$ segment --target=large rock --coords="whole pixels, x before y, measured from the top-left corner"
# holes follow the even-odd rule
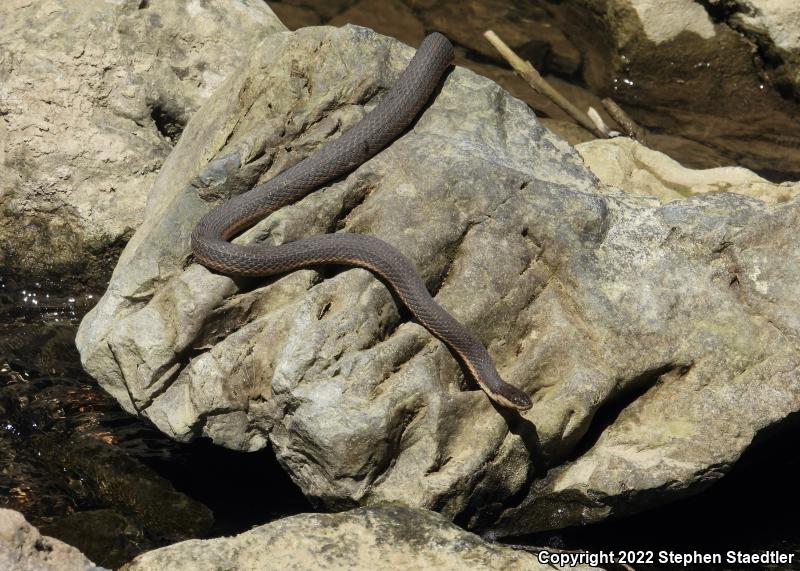
[[[373,508],[364,508],[337,514],[305,514],[284,518],[233,537],[205,540],[191,540],[142,554],[123,567],[123,571],[214,571],[219,569],[302,570],[320,569],[381,570],[414,569],[439,570],[471,570],[536,571],[553,569],[548,565],[538,562],[540,557],[503,546],[485,542],[475,535],[465,532],[437,514],[400,505],[387,505]],[[582,571],[596,568],[583,565],[571,567]]]
[[[300,271],[274,280],[235,280],[209,272],[189,260],[189,235],[196,221],[218,201],[284,169],[357,120],[382,94],[410,59],[411,49],[360,28],[312,28],[269,37],[191,122],[153,187],[147,218],[125,250],[106,294],[81,325],[77,341],[85,368],[128,409],[146,417],[167,434],[184,441],[206,435],[226,447],[251,451],[272,444],[280,461],[311,500],[330,508],[398,499],[437,510],[471,527],[508,535],[573,524],[642,509],[696,491],[726,472],[756,436],[800,409],[797,366],[799,249],[793,233],[800,217],[798,198],[775,206],[734,193],[709,193],[666,204],[600,184],[572,149],[543,129],[529,109],[490,81],[460,68],[450,73],[435,100],[400,140],[342,180],[269,217],[237,240],[277,243],[334,230],[373,234],[395,245],[415,263],[437,300],[483,339],[504,377],[533,396],[534,407],[522,415],[497,409],[464,377],[449,351],[400,312],[385,287],[365,270]]]
[[[285,28],[261,0],[185,0],[169,2],[87,0],[69,3],[53,0],[33,2],[14,0],[0,3],[0,242],[0,264],[8,271],[30,276],[107,278],[113,260],[142,219],[147,192],[189,117],[264,36]]]
[[[19,512],[0,508],[0,569],[19,571],[101,571],[102,568],[96,566],[78,550],[54,538],[41,535],[37,529],[29,524]]]

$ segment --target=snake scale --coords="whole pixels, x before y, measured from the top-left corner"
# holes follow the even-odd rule
[[[238,245],[228,241],[235,235],[275,211],[298,200],[328,183],[352,171],[390,143],[418,116],[452,62],[453,48],[445,35],[434,33],[427,36],[403,73],[377,106],[352,127],[310,156],[264,183],[223,203],[205,215],[194,228],[192,235],[192,249],[197,260],[210,269],[226,274],[242,276],[265,276],[284,273],[307,267],[334,264],[360,267],[369,270],[389,287],[420,324],[447,346],[492,400],[502,406],[526,411],[533,404],[524,392],[502,380],[482,343],[460,323],[434,301],[410,260],[387,243],[369,235],[342,233],[319,235],[276,246],[262,244]]]

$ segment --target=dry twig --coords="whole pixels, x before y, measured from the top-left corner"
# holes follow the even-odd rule
[[[538,92],[551,100],[568,114],[583,127],[600,138],[607,138],[606,134],[595,125],[588,116],[577,108],[546,81],[529,62],[521,58],[491,30],[487,30],[484,35],[487,39],[509,63],[516,72]]]
[[[605,122],[595,108],[590,106],[587,113],[588,117],[592,120],[599,130],[604,133],[606,137],[610,138],[621,135],[620,133],[612,130]]]
[[[636,123],[616,102],[609,98],[604,98],[602,101],[603,105],[611,118],[622,128],[627,135],[646,145],[647,131]]]

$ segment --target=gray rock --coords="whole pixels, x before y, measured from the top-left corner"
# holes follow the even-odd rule
[[[19,512],[0,508],[0,568],[5,570],[24,571],[101,571],[102,568],[96,566],[78,550],[56,539],[41,535],[37,529],[29,524]]]
[[[799,199],[770,208],[753,199],[725,192],[697,197],[638,212],[610,208],[611,224],[599,248],[573,260],[563,277],[570,286],[571,305],[580,319],[571,333],[595,359],[583,359],[580,370],[593,363],[592,378],[576,387],[577,406],[565,429],[587,421],[586,408],[597,410],[597,399],[617,413],[610,422],[592,427],[593,436],[571,452],[576,458],[556,468],[534,484],[522,504],[505,512],[493,532],[504,535],[598,521],[607,517],[624,515],[701,491],[727,472],[749,445],[769,429],[789,419],[800,407],[798,336],[800,330],[798,286],[800,250],[792,234],[800,218]],[[574,346],[565,351],[562,358],[575,368]],[[568,345],[569,328],[559,334]]]
[[[285,169],[354,122],[379,99],[410,58],[412,50],[362,28],[312,28],[268,37],[248,62],[194,117],[153,187],[147,218],[125,250],[105,296],[83,322],[77,339],[84,367],[129,410],[147,417],[164,432],[182,441],[204,436],[233,449],[252,450],[271,444],[283,466],[312,500],[330,508],[397,500],[443,512],[474,528],[508,536],[641,510],[699,490],[730,468],[756,435],[800,409],[798,374],[798,247],[792,233],[798,222],[799,199],[773,206],[732,192],[706,194],[667,204],[603,185],[584,167],[575,151],[541,127],[527,107],[488,80],[460,68],[450,73],[434,102],[397,142],[342,180],[269,217],[237,240],[279,243],[330,230],[375,234],[403,251],[416,265],[437,300],[483,339],[504,378],[532,394],[535,406],[523,415],[496,409],[464,376],[446,348],[401,314],[384,286],[363,269],[306,271],[270,280],[230,280],[189,262],[189,235],[194,224],[216,201]],[[622,409],[613,423],[593,422],[597,412]]]
[[[452,524],[440,515],[399,505],[385,505],[336,514],[303,514],[285,518],[253,529],[237,536],[207,540],[190,540],[142,554],[121,569],[128,571],[190,570],[200,571],[224,569],[303,570],[346,569],[351,570],[392,570],[403,569],[535,571],[553,569],[539,562],[538,556],[484,541]],[[571,567],[583,571],[596,568],[582,565]]]
[[[261,0],[185,0],[170,2],[88,0],[70,3],[48,0],[33,2],[12,1],[0,3],[0,198],[0,263],[5,270],[29,276],[43,276],[106,279],[113,260],[142,219],[147,191],[189,117],[264,36],[285,29]]]

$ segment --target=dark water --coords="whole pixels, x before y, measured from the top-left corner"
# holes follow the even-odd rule
[[[276,518],[312,509],[269,452],[250,454],[230,452],[203,441],[186,446],[171,441],[142,421],[127,414],[82,371],[73,341],[79,319],[95,302],[102,285],[91,291],[63,291],[58,283],[16,283],[0,276],[0,506],[18,510],[44,531],[79,547],[98,564],[115,567],[142,551],[184,539],[236,533]],[[774,180],[797,179],[800,172],[799,108],[790,95],[771,89],[740,92],[737,101],[715,101],[713,113],[703,98],[702,73],[696,81],[694,98],[658,83],[669,79],[661,69],[643,69],[610,61],[602,31],[574,2],[516,1],[454,2],[415,1],[387,3],[384,10],[375,10],[375,2],[293,0],[273,3],[276,13],[292,28],[314,24],[356,22],[415,45],[428,30],[443,29],[456,43],[458,63],[490,77],[530,104],[540,117],[565,120],[565,116],[516,78],[479,35],[492,27],[580,107],[598,106],[598,96],[611,96],[651,132],[651,145],[693,168],[741,163]],[[624,550],[657,550],[723,552],[729,549],[751,551],[774,549],[800,554],[800,461],[795,446],[800,430],[792,425],[748,453],[730,475],[699,496],[620,521],[528,537],[523,543],[593,551]],[[635,568],[685,570],[686,566],[650,565]],[[702,566],[697,569],[744,569],[750,566]],[[664,97],[675,91],[675,101]]]
[[[636,569],[667,570],[687,569],[701,571],[745,569],[800,569],[800,493],[797,488],[800,477],[800,456],[796,450],[800,428],[794,423],[769,440],[748,451],[729,474],[706,491],[697,496],[676,502],[664,507],[617,521],[525,537],[524,544],[547,545],[568,550],[609,551],[662,551],[678,553],[719,553],[724,557],[729,550],[753,553],[773,550],[794,555],[795,565],[754,566],[750,565],[634,565]]]
[[[98,565],[117,567],[140,552],[190,538],[234,534],[279,517],[311,509],[302,495],[281,470],[271,451],[249,454],[228,451],[203,440],[186,446],[172,441],[144,422],[124,412],[82,369],[73,343],[79,319],[96,301],[96,294],[59,291],[57,283],[20,286],[0,277],[0,507],[16,509],[41,530],[80,548]]]

